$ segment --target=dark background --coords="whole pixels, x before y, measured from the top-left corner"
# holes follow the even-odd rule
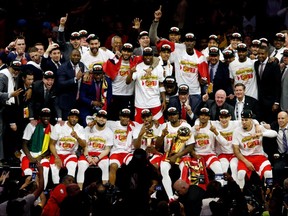
[[[43,40],[43,23],[48,22],[51,27],[59,24],[60,17],[64,16],[68,13],[68,19],[65,31],[67,34],[78,30],[85,29],[90,33],[94,33],[98,35],[103,42],[113,31],[113,23],[117,20],[123,21],[128,31],[132,24],[132,20],[136,17],[142,19],[141,29],[148,31],[151,23],[154,17],[154,12],[161,4],[163,15],[161,19],[158,31],[158,34],[166,38],[170,27],[179,25],[174,18],[177,6],[184,0],[95,0],[0,0],[0,48],[6,47],[13,39],[17,33],[17,28],[24,28],[27,46]],[[182,29],[182,33],[192,32],[199,38],[206,37],[211,34],[220,34],[224,32],[238,31],[243,34],[251,34],[253,38],[257,38],[264,37],[269,38],[277,32],[286,28],[283,24],[283,18],[272,16],[268,16],[266,12],[266,5],[268,0],[220,0],[216,1],[208,0],[194,1],[190,0],[186,0],[187,5],[184,25]],[[243,16],[250,17],[255,16],[257,21],[256,29],[252,31],[246,30],[242,27]],[[26,19],[26,24],[24,27],[16,23],[21,19]],[[283,7],[288,6],[288,1],[283,1]]]

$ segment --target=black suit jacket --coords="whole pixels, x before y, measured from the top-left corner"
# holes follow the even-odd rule
[[[218,107],[215,101],[210,99],[208,101],[204,102],[202,101],[197,111],[197,114],[199,114],[201,108],[206,107],[210,110],[210,120],[219,120],[219,114],[221,109],[227,109],[231,115],[231,120],[235,120],[234,107],[226,102],[220,107]]]
[[[280,68],[278,64],[274,62],[267,62],[263,72],[262,78],[260,80],[259,71],[260,62],[259,60],[254,63],[256,74],[256,75],[258,90],[258,96],[260,105],[268,106],[268,107],[272,108],[272,105],[276,102],[280,103],[281,85],[281,73]]]
[[[29,105],[29,111],[31,115],[29,115],[35,119],[38,119],[40,113],[42,108],[49,108],[51,111],[51,120],[50,118],[51,123],[55,123],[55,118],[61,117],[61,113],[56,103],[56,91],[55,82],[51,89],[48,98],[48,100],[45,100],[44,85],[43,81],[41,80],[40,80],[33,83],[31,103]]]
[[[219,62],[213,81],[213,93],[209,94],[209,98],[214,99],[216,91],[220,89],[222,89],[226,92],[226,96],[227,95],[233,94],[233,91],[231,81],[229,76],[229,72],[228,65],[220,61]]]
[[[255,115],[252,117],[258,120],[259,112],[259,105],[258,100],[257,100],[254,98],[250,96],[246,95],[245,94],[245,99],[243,109],[247,109],[252,110],[253,114]],[[232,104],[234,108],[235,111],[236,101],[236,97],[234,97]]]
[[[193,98],[189,97],[189,104],[191,107],[192,111],[194,114],[193,118],[191,119],[186,111],[186,118],[185,120],[192,126],[194,125],[195,121],[197,118],[197,109],[199,105],[199,102],[196,102],[199,100],[193,100]],[[174,95],[176,96],[172,96],[169,98],[169,102],[167,108],[167,109],[171,107],[175,107],[179,113],[179,117],[181,118],[181,108],[182,108],[180,100],[178,95]],[[165,117],[167,120],[167,115],[165,112]]]
[[[78,88],[78,82],[75,82],[75,72],[72,66],[71,61],[67,61],[60,66],[57,71],[57,81],[56,85],[57,97],[57,103],[60,109],[63,110],[70,112],[69,111],[74,108],[77,107],[76,99]],[[84,71],[84,64],[81,62],[79,62],[79,66],[81,69],[81,71]]]
[[[280,103],[281,87],[281,73],[280,69],[279,64],[278,64],[274,62],[267,62],[262,75],[262,79],[261,77],[260,79],[259,72],[260,61],[259,60],[254,63],[256,74],[256,75],[258,90],[258,95],[259,107],[261,107],[260,111],[259,112],[259,117],[261,121],[263,120],[269,123],[277,119],[277,114],[276,112],[272,113],[272,107],[275,102],[276,102]]]

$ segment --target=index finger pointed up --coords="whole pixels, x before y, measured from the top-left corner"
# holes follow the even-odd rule
[[[162,5],[160,5],[159,9],[161,12],[162,8]]]
[[[66,20],[68,17],[68,13],[66,13]]]

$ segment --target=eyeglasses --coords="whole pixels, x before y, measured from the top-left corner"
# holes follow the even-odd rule
[[[70,112],[70,113],[79,115],[80,113],[81,112],[77,109],[72,109]]]

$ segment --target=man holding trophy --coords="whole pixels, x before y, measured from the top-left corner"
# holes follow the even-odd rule
[[[179,121],[179,113],[175,107],[171,107],[167,110],[168,122],[163,125],[163,129],[159,135],[157,139],[156,146],[157,149],[164,147],[164,154],[161,161],[160,166],[160,170],[162,177],[162,183],[167,195],[170,202],[176,199],[173,197],[172,181],[169,172],[173,164],[178,165],[181,172],[180,178],[182,178],[182,171],[185,165],[184,164],[186,160],[191,161],[189,154],[190,152],[191,156],[197,158],[197,157],[194,151],[194,144],[195,142],[194,137],[191,132],[192,130],[191,126],[185,121]]]

